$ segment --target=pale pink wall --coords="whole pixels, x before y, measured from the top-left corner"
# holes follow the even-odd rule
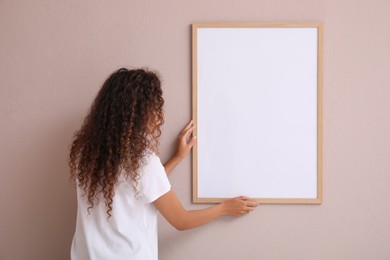
[[[161,219],[160,224],[160,256],[161,260],[204,259],[325,259],[390,259],[390,116],[390,0],[356,1],[332,0],[328,1],[302,0],[291,1],[271,0],[204,0],[184,1],[180,0],[158,1],[22,1],[2,0],[0,4],[0,110],[1,116],[0,259],[67,259],[75,222],[75,193],[68,183],[67,150],[73,132],[79,127],[87,109],[106,76],[118,67],[147,66],[159,70],[162,76],[166,105],[166,123],[162,140],[162,160],[166,159],[172,150],[172,144],[181,127],[190,119],[191,63],[190,24],[198,21],[261,22],[322,21],[324,25],[324,147],[324,202],[321,206],[287,205],[262,205],[251,214],[239,219],[226,218],[192,231],[178,232]],[[185,206],[190,209],[202,207],[191,204],[190,157],[173,172],[171,181]]]

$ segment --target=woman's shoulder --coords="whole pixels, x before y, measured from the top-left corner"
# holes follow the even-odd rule
[[[143,156],[139,162],[138,174],[140,178],[141,177],[146,174],[152,172],[152,173],[159,170],[164,169],[164,167],[159,157],[155,152],[147,150],[148,151],[145,151]],[[129,175],[126,171],[125,167],[122,164],[121,171],[121,176],[122,176],[126,179]]]
[[[156,153],[156,152],[150,150],[146,150],[144,154],[144,157],[145,161],[158,160],[160,160],[159,156]]]
[[[154,168],[161,169],[161,166],[163,169],[163,165],[161,161],[159,156],[153,151],[149,151],[149,150],[145,152],[145,155],[143,161],[143,167],[146,171]]]

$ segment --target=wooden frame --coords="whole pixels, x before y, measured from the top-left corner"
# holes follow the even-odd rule
[[[317,71],[317,78],[316,82],[317,86],[316,93],[316,122],[317,126],[316,133],[316,169],[317,173],[316,180],[316,192],[315,196],[303,197],[251,197],[260,203],[307,204],[321,204],[323,196],[322,183],[322,79],[322,49],[323,35],[322,23],[316,22],[310,22],[300,23],[297,22],[293,23],[196,23],[192,24],[192,78],[193,94],[192,98],[193,102],[193,120],[199,129],[198,120],[198,93],[199,87],[198,78],[199,74],[198,53],[198,30],[206,28],[315,28],[317,36]],[[198,142],[193,149],[193,203],[218,203],[223,201],[229,197],[209,197],[199,196],[199,183],[198,166],[199,161],[198,154],[198,146],[202,139],[202,136],[198,136]],[[196,129],[194,134],[199,135]],[[245,194],[236,194],[239,195],[247,195]]]

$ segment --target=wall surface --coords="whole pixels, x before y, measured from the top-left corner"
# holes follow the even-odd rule
[[[191,117],[191,22],[259,22],[320,21],[324,22],[324,83],[323,96],[324,202],[321,206],[299,205],[261,205],[253,213],[240,218],[222,218],[206,226],[183,232],[177,231],[160,218],[159,247],[161,260],[202,259],[281,259],[334,259],[390,259],[390,187],[390,72],[390,0],[355,1],[335,0],[324,1],[304,0],[285,1],[279,0],[212,0],[182,1],[178,0],[78,1],[21,1],[1,0],[0,5],[0,113],[1,125],[0,148],[1,171],[0,194],[0,260],[17,259],[68,259],[70,244],[74,230],[76,209],[75,190],[68,182],[67,155],[73,132],[78,129],[87,110],[105,78],[116,68],[148,66],[161,72],[166,103],[166,121],[162,138],[161,157],[165,161],[172,152],[176,136]],[[187,209],[197,209],[205,206],[191,204],[191,160],[189,156],[172,172],[171,183]]]

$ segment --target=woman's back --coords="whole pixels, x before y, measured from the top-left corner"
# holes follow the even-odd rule
[[[141,167],[139,172],[140,176],[137,187],[139,193],[136,193],[130,179],[126,178],[123,172],[119,175],[113,198],[111,217],[107,216],[107,208],[104,202],[104,199],[99,197],[99,202],[87,212],[89,206],[83,190],[78,187],[77,192],[78,208],[76,229],[72,244],[71,255],[71,259],[75,260],[82,259],[158,259],[157,236],[157,210],[152,202],[159,197],[169,191],[171,187],[160,159],[154,153],[150,153],[145,158],[145,165]]]

